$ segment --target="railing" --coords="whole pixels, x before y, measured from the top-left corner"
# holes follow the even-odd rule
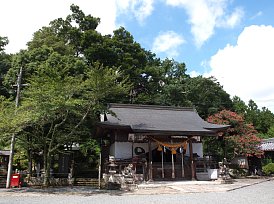
[[[202,157],[204,158],[197,158],[195,162],[196,166],[196,172],[207,172],[207,169],[216,169],[218,168],[218,164],[217,160],[210,158]]]

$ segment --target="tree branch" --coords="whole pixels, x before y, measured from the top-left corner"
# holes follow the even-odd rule
[[[90,112],[92,105],[92,103],[90,103],[86,112],[78,123],[79,124],[76,124],[72,130],[67,136],[68,137],[70,137],[74,132],[83,122],[86,118]]]
[[[61,122],[57,124],[55,124],[51,135],[51,138],[48,150],[50,153],[54,151],[51,147],[52,147],[53,139],[55,135],[56,129],[66,122],[68,114],[69,111],[67,109],[65,116]],[[54,147],[53,149],[55,149]]]

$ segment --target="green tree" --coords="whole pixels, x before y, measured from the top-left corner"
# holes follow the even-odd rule
[[[186,89],[187,99],[192,102],[192,103],[196,108],[199,114],[202,118],[206,118],[210,115],[214,114],[223,109],[231,109],[232,107],[232,102],[229,94],[225,92],[223,88],[217,80],[213,77],[205,78],[201,76],[191,78],[186,81]]]
[[[150,83],[154,81],[151,80],[155,80],[157,89],[156,91],[151,89],[156,92],[150,94],[154,99],[154,103],[162,105],[181,106],[188,106],[192,103],[187,99],[186,81],[190,78],[188,74],[186,74],[186,66],[184,63],[180,63],[169,59],[165,59],[155,68],[155,72],[158,73],[155,77],[153,75],[150,79]]]
[[[233,111],[237,112],[239,114],[246,115],[248,107],[242,99],[241,101],[241,98],[237,96],[234,96],[232,99],[233,107]]]
[[[8,38],[6,37],[1,37],[0,35],[0,95],[2,95],[6,97],[9,97],[9,94],[7,89],[4,85],[3,83],[5,74],[7,73],[11,66],[11,55],[9,55],[4,52],[4,48],[8,43]]]
[[[7,118],[5,121],[1,120],[0,128],[2,135],[8,135],[12,133],[16,133],[18,140],[27,141],[28,136],[32,136],[31,143],[26,144],[25,149],[30,147],[34,150],[43,150],[45,175],[44,185],[48,185],[49,181],[50,165],[52,156],[58,152],[64,151],[64,145],[70,146],[75,142],[84,141],[79,136],[91,137],[91,131],[86,131],[88,125],[84,123],[87,118],[90,118],[91,124],[97,120],[97,114],[105,108],[105,101],[109,98],[113,97],[113,95],[128,91],[125,81],[117,80],[120,76],[117,68],[104,67],[98,63],[93,66],[88,66],[82,69],[86,71],[82,74],[72,74],[71,69],[80,65],[85,66],[85,63],[79,63],[79,61],[75,61],[74,57],[62,56],[54,51],[45,61],[38,66],[35,73],[27,80],[28,86],[23,90],[21,104],[17,111],[16,117],[10,117],[10,112],[14,112],[14,108],[2,108],[1,114]],[[18,126],[19,121],[22,125]]]
[[[105,68],[99,65],[92,67],[87,72],[84,77],[80,76],[70,76],[65,64],[47,64],[41,66],[37,73],[29,81],[30,86],[25,89],[21,107],[26,111],[31,110],[32,116],[32,122],[31,127],[35,134],[34,140],[36,145],[40,144],[39,148],[43,148],[45,175],[44,185],[48,185],[51,159],[54,154],[62,148],[65,144],[70,145],[74,142],[79,142],[79,129],[88,116],[96,120],[98,111],[100,112],[104,106],[102,102],[109,96],[117,92],[122,92],[125,88],[123,82],[117,83],[118,72]]]
[[[244,101],[242,101],[239,97],[235,96],[234,96],[232,100],[233,102],[233,110],[239,114],[243,115],[244,116],[246,121],[249,123],[253,124],[256,130],[260,133],[259,136],[263,138],[268,138],[267,133],[270,128],[274,123],[274,115],[270,110],[265,107],[261,109],[259,109],[257,105],[253,100],[249,100],[248,105],[246,105]]]
[[[9,43],[9,41],[7,37],[1,37],[0,35],[0,52],[3,52],[4,51],[4,47]]]
[[[128,78],[133,85],[131,90],[137,94],[145,92],[144,84],[146,84],[146,80],[143,76],[144,70],[148,63],[152,64],[158,61],[152,53],[147,51],[141,47],[139,43],[135,42],[132,35],[122,27],[114,31],[113,36],[109,35],[102,36],[96,29],[101,20],[90,15],[85,15],[83,11],[76,5],[71,5],[71,14],[64,19],[60,18],[56,19],[51,22],[49,27],[44,27],[35,33],[32,41],[28,43],[30,52],[28,52],[27,58],[31,63],[27,64],[25,69],[33,73],[39,63],[42,63],[53,52],[57,52],[62,55],[73,55],[84,60],[88,65],[92,65],[96,62],[98,62],[106,67],[117,67],[121,73],[121,78],[117,80],[123,80],[123,78]],[[117,97],[116,100],[123,102],[129,102],[129,92],[122,97]]]
[[[274,125],[272,125],[269,129],[267,133],[269,139],[270,138],[274,138]]]

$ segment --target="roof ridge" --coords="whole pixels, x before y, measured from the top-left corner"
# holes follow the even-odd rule
[[[274,138],[269,138],[265,139],[262,139],[262,142],[266,142],[264,143],[270,142],[274,142]]]
[[[140,109],[150,109],[161,110],[172,110],[177,111],[175,110],[183,111],[181,110],[190,111],[196,112],[196,109],[193,107],[184,107],[168,106],[156,105],[152,105],[134,104],[123,104],[115,103],[111,103],[107,105],[109,106],[107,107],[112,108],[123,108]]]

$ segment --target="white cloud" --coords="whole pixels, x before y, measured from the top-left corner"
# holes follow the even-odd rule
[[[239,8],[236,8],[232,14],[231,15],[227,15],[222,18],[224,19],[220,19],[218,23],[217,21],[217,27],[232,28],[236,25],[239,24],[241,19],[244,14],[243,9]]]
[[[258,12],[253,16],[250,18],[252,20],[263,15],[263,13],[264,12],[260,11]]]
[[[14,0],[10,0],[1,2],[1,7],[0,18],[2,19],[0,23],[0,35],[8,37],[10,42],[5,49],[9,53],[13,53],[26,48],[26,43],[32,39],[32,34],[43,26],[47,26],[51,20],[61,17],[66,17],[70,12],[70,5],[75,4],[79,6],[86,14],[90,14],[101,19],[101,22],[97,30],[103,34],[111,34],[113,30],[117,28],[116,21],[117,12],[116,1],[102,0],[57,0],[59,1],[51,0],[46,1],[28,0],[22,1]]]
[[[1,6],[0,19],[2,19],[0,23],[0,36],[7,36],[10,42],[6,47],[6,52],[13,53],[26,48],[26,43],[31,40],[34,32],[35,32],[43,26],[47,26],[51,20],[61,17],[65,17],[72,12],[70,12],[70,4],[77,4],[86,15],[90,14],[95,17],[98,17],[102,20],[97,29],[97,30],[103,34],[112,34],[112,32],[120,26],[117,22],[117,16],[122,13],[131,13],[141,23],[152,13],[154,0],[80,0],[57,0],[59,1],[51,0],[44,1],[30,0],[21,1],[15,0],[11,0],[7,1],[2,1]]]
[[[185,9],[189,17],[189,22],[191,25],[191,31],[194,37],[195,43],[197,47],[202,46],[204,42],[208,40],[214,33],[214,29],[217,27],[234,27],[238,23],[239,23],[244,13],[241,8],[236,8],[232,14],[227,14],[227,6],[230,0],[195,0],[197,1],[191,0],[166,0],[167,4],[172,6],[181,7]]]
[[[146,18],[152,13],[153,9],[153,0],[144,0],[136,2],[133,5],[134,10],[134,14],[136,18],[137,18],[139,22],[143,23],[144,19]]]
[[[122,13],[133,14],[134,16],[141,25],[147,17],[153,12],[154,6],[153,8],[154,0],[116,0],[117,2],[117,7],[119,12]]]
[[[117,8],[115,2],[116,1],[102,0],[89,0],[91,1],[82,0],[86,5],[81,4],[80,7],[86,14],[90,14],[93,16],[99,17],[101,21],[97,29],[100,33],[105,34],[112,34],[113,30],[114,30],[119,26],[116,24]]]
[[[266,106],[274,112],[274,85],[273,81],[274,71],[274,62],[273,58],[274,48],[274,27],[261,25],[261,26],[254,25],[245,28],[242,33],[238,37],[237,44],[233,46],[228,44],[226,47],[218,51],[215,55],[211,57],[210,66],[212,69],[210,73],[207,73],[207,77],[209,75],[215,76],[229,94],[233,96],[236,95],[240,97],[246,102],[250,99],[254,100],[260,107]]]
[[[185,41],[183,37],[173,31],[166,31],[168,32],[161,33],[155,38],[153,44],[152,51],[156,53],[162,53],[160,52],[166,53],[167,56],[171,58],[174,57],[176,57],[178,54],[178,49]]]
[[[202,75],[198,72],[194,70],[194,71],[189,72],[191,73],[187,73],[191,76],[189,77],[193,77],[191,78],[196,77]]]

